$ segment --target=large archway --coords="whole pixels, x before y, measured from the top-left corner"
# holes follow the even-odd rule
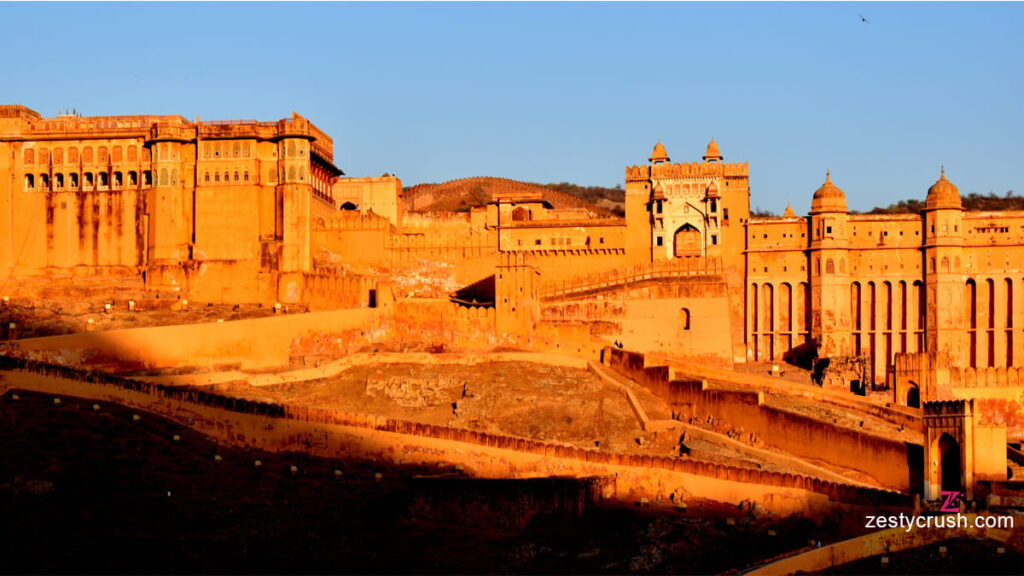
[[[702,249],[701,234],[699,230],[690,224],[685,224],[676,231],[674,237],[674,255],[676,258],[689,257],[698,257],[702,255]]]
[[[960,447],[959,443],[948,434],[943,434],[938,441],[940,467],[939,471],[940,477],[939,483],[942,491],[952,491],[956,492],[962,490],[962,478],[961,455]]]

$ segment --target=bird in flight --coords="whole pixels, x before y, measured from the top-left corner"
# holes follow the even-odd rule
[[[859,17],[862,22],[866,23],[870,23],[863,15],[859,14],[858,15]]]

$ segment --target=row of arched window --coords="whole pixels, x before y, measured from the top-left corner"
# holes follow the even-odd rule
[[[231,171],[225,170],[222,178],[222,173],[218,171],[211,172],[207,171],[204,174],[203,183],[207,185],[225,184],[232,183],[240,183],[245,184],[250,183],[250,174],[248,170],[241,171],[235,170],[233,173],[233,180]]]
[[[51,174],[26,174],[24,184],[25,191],[68,191],[117,190],[127,188],[148,188],[152,186],[152,173],[147,170],[140,173],[136,171],[120,172],[86,172],[81,174],[73,173],[66,174],[62,173]],[[174,178],[177,179],[177,171],[174,171]]]
[[[203,159],[232,158],[249,158],[251,155],[251,143],[247,142],[222,142],[218,141],[210,142],[208,141],[203,143]]]
[[[90,164],[95,161],[101,164],[139,161],[140,151],[138,146],[132,145],[125,148],[121,146],[115,146],[111,149],[105,146],[100,146],[94,150],[92,146],[86,146],[80,149],[74,145],[65,150],[62,146],[51,149],[46,147],[34,148],[26,148],[23,152],[23,164],[30,164],[38,163],[43,165],[68,163],[73,164],[83,163]],[[142,162],[150,162],[150,148],[141,147]]]

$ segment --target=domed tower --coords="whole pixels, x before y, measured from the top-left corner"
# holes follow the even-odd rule
[[[814,193],[810,215],[810,269],[811,305],[812,314],[810,327],[811,337],[817,341],[819,357],[841,356],[854,354],[851,343],[850,292],[847,225],[848,214],[845,193],[833,184],[827,171],[825,183]]]
[[[656,164],[668,162],[670,159],[664,146],[659,140],[656,144],[649,159],[651,164]]]
[[[924,230],[924,271],[926,290],[926,318],[925,322],[926,350],[933,353],[947,354],[954,366],[967,366],[964,299],[965,281],[962,265],[963,261],[962,201],[957,187],[946,178],[943,166],[939,180],[929,188],[923,212]]]
[[[713,137],[708,145],[703,159],[708,162],[720,162],[723,160],[723,156],[720,154],[718,146]]]

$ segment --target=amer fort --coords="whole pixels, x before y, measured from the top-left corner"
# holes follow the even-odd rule
[[[860,214],[849,211],[842,181],[822,167],[820,188],[796,192],[812,198],[808,215],[752,216],[749,163],[726,158],[729,143],[678,135],[632,157],[624,159],[624,214],[541,185],[485,176],[405,188],[397,175],[351,176],[334,161],[334,140],[300,113],[269,121],[188,119],[178,115],[44,117],[24,105],[0,105],[0,399],[6,411],[31,408],[73,427],[110,412],[128,429],[161,425],[168,451],[186,441],[210,443],[202,466],[237,466],[248,474],[280,474],[283,481],[307,481],[321,463],[358,458],[368,491],[407,469],[411,502],[401,516],[445,526],[472,521],[517,534],[536,526],[537,518],[578,518],[610,506],[692,522],[681,535],[733,530],[751,549],[691,570],[753,569],[758,574],[809,572],[952,539],[956,530],[863,530],[870,514],[936,515],[953,507],[969,519],[1024,513],[1024,211],[966,211],[950,160],[907,196],[924,198],[919,214]],[[1011,528],[975,530],[1009,559],[1024,554],[1024,539]],[[360,482],[362,472],[323,469],[324,482]],[[803,539],[774,545],[799,518]],[[637,559],[611,570],[645,571]]]

